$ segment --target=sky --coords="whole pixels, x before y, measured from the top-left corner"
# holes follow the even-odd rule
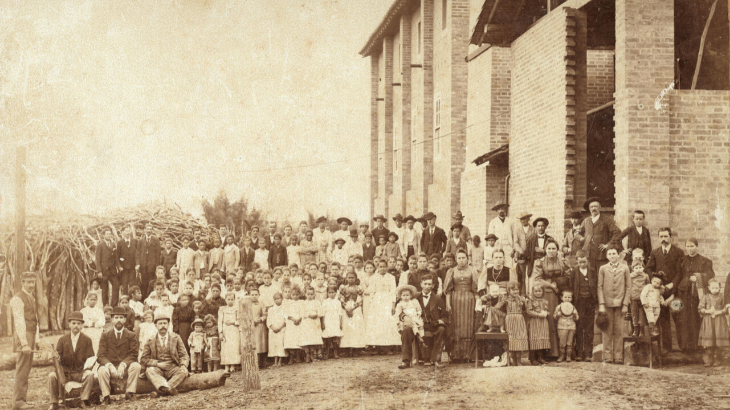
[[[37,1],[1,1],[0,9],[0,220],[14,217],[16,146],[27,146],[27,210],[28,214],[91,213],[165,199],[194,214],[200,214],[200,201],[225,190],[232,201],[243,196],[275,219],[298,220],[309,210],[363,220],[369,216],[370,62],[357,54],[393,0],[313,1],[276,0],[256,1]]]

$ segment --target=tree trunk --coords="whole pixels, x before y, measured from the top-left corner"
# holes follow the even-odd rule
[[[239,324],[241,335],[241,364],[243,379],[243,391],[246,392],[254,390],[260,390],[260,383],[258,357],[253,339],[255,328],[253,321],[251,298],[245,297],[239,301]]]

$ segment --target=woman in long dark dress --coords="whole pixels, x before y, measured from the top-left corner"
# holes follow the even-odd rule
[[[679,346],[682,351],[694,351],[698,349],[698,341],[701,324],[701,319],[698,309],[701,294],[708,294],[708,281],[715,276],[712,261],[698,253],[698,240],[690,237],[685,243],[686,255],[680,266],[681,279],[679,281],[677,294],[683,303],[683,307],[679,314],[679,321],[677,325],[677,333]]]
[[[457,266],[448,270],[444,283],[446,298],[446,310],[451,313],[452,323],[454,330],[454,339],[453,348],[450,354],[450,359],[467,361],[473,357],[475,344],[474,340],[475,324],[475,307],[478,290],[479,271],[468,265],[468,257],[466,251],[459,249],[456,256]]]
[[[546,246],[546,256],[540,259],[535,261],[531,284],[541,284],[544,292],[544,297],[548,302],[548,312],[554,312],[559,302],[559,292],[561,287],[570,289],[570,286],[559,286],[559,282],[563,282],[566,278],[569,282],[570,274],[570,269],[567,263],[558,257],[558,245],[555,241],[550,239]],[[548,319],[550,338],[550,344],[549,357],[558,357],[559,353],[559,343],[557,333],[557,323],[553,315],[549,314]]]

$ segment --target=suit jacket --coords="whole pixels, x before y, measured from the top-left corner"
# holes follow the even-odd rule
[[[421,292],[421,280],[423,276],[428,275],[432,275],[434,280],[434,286],[432,290],[432,294],[437,294],[439,290],[439,276],[431,273],[428,269],[418,270],[417,269],[414,271],[409,271],[408,276],[408,284],[414,286],[418,292]]]
[[[438,321],[440,320],[445,323],[447,322],[446,317],[446,308],[445,303],[441,297],[433,291],[432,292],[428,304],[424,307],[423,294],[421,293],[416,297],[421,306],[424,325],[424,330],[429,331],[435,331],[440,326],[445,326],[445,324],[439,324]]]
[[[157,237],[151,236],[148,241],[147,238],[144,234],[138,239],[136,259],[137,263],[140,267],[140,272],[144,273],[153,274],[158,263],[161,251],[160,243]]]
[[[127,368],[137,359],[139,348],[139,343],[137,335],[124,327],[121,338],[118,340],[113,327],[112,329],[102,334],[99,344],[97,355],[99,364],[103,366],[111,362],[115,367],[124,362]]]
[[[160,253],[160,265],[164,266],[166,272],[169,277],[170,268],[176,264],[177,258],[177,250],[173,249],[172,248],[168,254],[167,249],[163,249]]]
[[[520,222],[513,227],[514,247],[515,251],[519,253],[523,257],[525,257],[525,251],[527,248],[527,240],[535,233],[535,228],[529,223],[527,232],[525,232]],[[509,257],[509,255],[505,255],[505,259]]]
[[[273,235],[273,233],[271,234],[267,233],[264,237],[265,237],[266,248],[267,250],[271,250],[271,248],[275,242],[272,240],[271,235]]]
[[[189,363],[189,356],[181,337],[175,333],[168,330],[168,343],[173,362],[178,366],[187,368]],[[147,367],[157,367],[157,346],[158,336],[156,335],[145,343],[144,349],[140,360],[141,368],[142,366],[141,373],[144,373]]]
[[[83,371],[83,367],[87,358],[94,356],[94,353],[91,339],[87,335],[80,333],[77,343],[76,350],[74,351],[70,332],[61,337],[58,341],[56,349],[60,357],[60,362],[63,368],[66,373],[75,373]]]
[[[582,228],[585,235],[585,241],[582,249],[589,253],[589,260],[598,261],[602,261],[607,260],[606,251],[601,251],[597,246],[603,244],[610,244],[616,246],[620,251],[622,247],[619,238],[621,231],[615,223],[612,217],[605,214],[600,214],[598,219],[594,225],[591,216],[585,218],[582,224]]]
[[[675,294],[679,283],[682,278],[681,271],[682,262],[684,258],[684,252],[676,246],[672,245],[669,250],[668,254],[664,256],[663,249],[661,246],[653,250],[650,255],[645,270],[648,275],[652,278],[660,272],[664,272],[664,277],[660,276],[665,284],[673,283],[673,287],[669,290],[665,290],[664,296],[666,298],[673,294]]]
[[[137,239],[130,238],[129,242],[129,246],[127,246],[127,240],[121,239],[117,244],[117,254],[119,262],[118,263],[121,268],[123,272],[134,272],[136,264],[136,257]]]
[[[370,243],[362,245],[363,249],[363,261],[371,261],[373,260],[375,255],[376,247],[374,244]]]
[[[255,249],[251,246],[247,251],[245,247],[241,247],[239,252],[240,254],[240,266],[244,268],[244,272],[247,273],[251,270],[251,264],[253,263],[255,255]]]
[[[579,268],[574,268],[576,269],[572,269],[571,277],[571,281],[573,285],[573,304],[577,305],[580,295],[579,288],[580,290],[580,281],[583,277],[582,273],[581,273]],[[588,267],[587,277],[590,290],[594,304],[597,304],[598,300],[597,293],[597,275],[594,269],[590,267]]]
[[[528,277],[531,277],[535,261],[544,257],[547,253],[540,253],[535,250],[538,245],[538,237],[537,232],[527,239],[525,251],[524,255],[526,263],[526,272]],[[544,251],[547,244],[550,240],[554,240],[555,239],[545,233],[545,238],[542,249]]]
[[[269,267],[272,269],[279,266],[288,266],[287,257],[287,252],[286,248],[282,245],[277,246],[274,242],[271,246],[269,250],[268,259]]]
[[[432,236],[430,232],[430,227],[426,227],[422,233],[420,246],[422,251],[427,255],[438,254],[443,254],[448,239],[444,230],[438,227],[434,227],[434,233]]]
[[[103,277],[107,278],[111,276],[116,276],[117,272],[117,265],[118,261],[116,244],[112,241],[110,247],[104,239],[97,244],[96,251],[96,267],[98,271],[102,273]]]
[[[376,228],[371,231],[373,236],[373,239],[376,244],[379,244],[379,238],[382,234],[386,237],[386,241],[387,241],[390,230],[387,228],[383,227],[382,229],[378,228]]]
[[[637,230],[636,227],[632,225],[621,232],[621,233],[618,239],[619,242],[628,236],[627,243],[627,249],[642,249],[644,252],[644,260],[647,261],[652,251],[651,244],[651,237],[648,228],[643,226],[641,235]],[[632,256],[630,252],[625,258],[630,265],[632,261]]]

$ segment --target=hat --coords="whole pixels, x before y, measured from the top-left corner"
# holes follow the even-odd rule
[[[582,217],[582,215],[580,211],[573,211],[570,216],[571,219],[581,219]]]
[[[412,297],[416,296],[418,292],[416,288],[415,287],[411,285],[406,284],[398,287],[396,291],[399,299],[401,297],[401,293],[405,290],[407,290],[411,292],[411,297]]]
[[[360,227],[364,226],[368,226],[369,228],[369,222],[365,221],[361,222],[359,225]]]
[[[488,234],[485,238],[484,240],[487,241],[491,239],[496,241],[499,238],[496,235],[492,234]]]
[[[549,222],[547,218],[541,217],[537,217],[533,222],[533,227],[537,227],[536,226],[539,221],[543,221],[545,223],[545,227],[547,227],[549,224]]]
[[[459,228],[457,229],[462,229],[463,227],[461,223],[460,222],[456,222],[458,223],[454,223],[451,227],[450,230],[453,231],[453,230]]]
[[[608,317],[606,313],[604,312],[599,312],[596,317],[595,322],[596,326],[601,330],[604,331],[608,330],[609,324]]]
[[[84,322],[84,318],[82,313],[79,311],[75,311],[71,313],[67,319],[68,322],[75,321]]]
[[[397,242],[399,240],[399,236],[394,232],[390,232],[388,235],[388,240],[389,238],[394,236],[396,239]]]
[[[497,211],[501,208],[508,208],[509,206],[509,205],[501,201],[498,201],[492,208],[493,211]]]
[[[189,241],[190,239],[190,237],[186,235],[182,237],[182,240],[185,241]]]
[[[382,215],[377,215],[372,219],[375,221],[383,220],[381,221],[386,222],[387,222],[387,219],[381,214]]]
[[[28,272],[24,272],[21,277],[21,280],[35,280],[37,279],[37,275],[35,272],[29,271]]]
[[[428,212],[422,216],[422,219],[424,219],[427,221],[431,219],[432,219],[436,218],[436,215],[432,212],[430,211]]]
[[[327,218],[323,216],[319,217],[316,221],[316,223],[326,222],[327,220]]]
[[[347,241],[343,238],[339,237],[335,239],[334,242],[336,245],[338,242],[342,242],[344,243]]]
[[[416,222],[416,218],[413,215],[409,215],[405,217],[404,221],[406,222],[411,221]]]
[[[385,234],[382,234],[378,236],[378,240],[382,239],[386,239],[387,241],[387,238]]]
[[[358,231],[355,229],[351,229],[350,232],[350,237],[358,237],[359,235]]]
[[[303,220],[303,221],[300,222],[300,225],[308,225],[308,222]]]
[[[460,210],[454,214],[453,219],[458,220],[462,220],[465,218]]]
[[[275,239],[281,239],[282,237],[283,236],[279,233],[275,233],[274,236]]]
[[[589,211],[589,207],[592,202],[599,202],[600,204],[600,201],[598,197],[590,197],[584,202],[583,206],[586,211]]]
[[[403,221],[403,216],[399,213],[395,215],[392,219],[395,221]]]
[[[166,313],[160,310],[157,310],[156,312],[155,310],[154,323],[156,323],[160,320],[167,320],[169,323],[170,319],[170,316]]]
[[[533,214],[523,211],[518,215],[518,219],[521,220],[527,218],[529,218],[533,216]]]
[[[112,318],[114,316],[122,316],[126,317],[127,313],[127,311],[122,307],[116,306],[118,307],[114,307],[111,314]]]
[[[352,225],[352,221],[349,219],[345,217],[340,217],[342,218],[338,218],[337,221],[338,224],[342,224],[344,222],[348,224],[348,225]]]
[[[202,326],[206,326],[205,325],[202,319],[198,318],[196,318],[191,324],[191,328],[195,329],[194,328],[196,324],[201,324]]]
[[[372,237],[372,233],[369,231],[364,234],[366,238],[367,237]]]

